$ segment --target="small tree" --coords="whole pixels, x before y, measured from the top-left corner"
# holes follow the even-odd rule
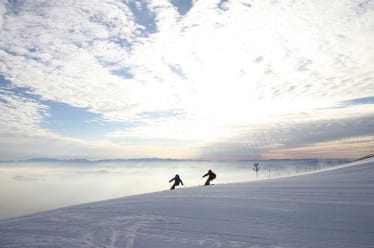
[[[259,163],[255,163],[253,166],[254,166],[253,170],[256,172],[256,176],[258,179],[258,173],[260,169]]]

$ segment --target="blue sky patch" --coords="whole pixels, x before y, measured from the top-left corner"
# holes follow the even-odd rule
[[[115,37],[110,37],[110,39],[109,40],[114,43],[119,45],[122,49],[123,48],[127,50],[130,49],[132,45],[127,39],[119,37],[113,36]]]
[[[111,72],[113,75],[118,76],[125,79],[129,79],[133,78],[133,74],[130,72],[129,68],[120,68],[122,69],[112,70]]]
[[[142,34],[150,33],[154,33],[157,32],[156,17],[154,13],[148,8],[147,4],[141,1],[132,1],[128,3],[128,6],[131,10],[134,15],[136,23],[144,27],[146,32]]]
[[[5,78],[4,76],[0,74],[0,87],[4,88],[3,87],[7,88],[11,86],[11,82],[9,80],[5,79]]]
[[[369,96],[371,97],[358,98],[350,100],[344,101],[340,104],[344,107],[355,105],[373,104],[374,104],[374,96]]]
[[[110,132],[125,129],[134,126],[134,124],[128,123],[109,121],[103,120],[101,114],[91,112],[86,108],[82,108],[74,107],[64,103],[49,101],[44,102],[48,107],[48,114],[44,116],[44,120],[41,127],[62,135],[72,137],[88,139],[95,139],[100,138]]]
[[[170,2],[176,7],[178,12],[180,15],[184,15],[187,14],[192,7],[193,5],[192,0],[171,0]]]
[[[4,76],[0,74],[0,88],[2,88],[5,92],[9,92],[9,94],[21,97],[31,99],[29,100],[39,101],[40,97],[32,93],[31,94],[30,88],[24,87],[13,87],[11,81],[7,80]]]

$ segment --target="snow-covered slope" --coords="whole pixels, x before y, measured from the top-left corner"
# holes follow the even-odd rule
[[[187,188],[141,195],[65,208],[0,222],[0,247],[160,247],[164,248],[173,247],[251,247],[255,248],[268,247],[276,248],[287,247],[321,247],[325,248],[344,247],[374,247],[374,160],[373,158],[334,170],[294,177],[246,183]]]

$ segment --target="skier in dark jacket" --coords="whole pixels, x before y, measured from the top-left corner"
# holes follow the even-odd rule
[[[216,178],[216,174],[211,170],[209,170],[208,173],[207,173],[204,175],[202,176],[204,177],[208,176],[207,180],[205,184],[206,185],[210,185],[210,182]]]
[[[176,186],[180,186],[178,185],[180,184],[184,185],[182,180],[180,178],[178,174],[176,174],[175,177],[170,180],[169,179],[169,183],[173,181],[174,181],[174,183],[170,189],[170,190],[174,190]]]

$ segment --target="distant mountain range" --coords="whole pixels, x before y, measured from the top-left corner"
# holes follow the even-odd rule
[[[48,162],[64,162],[68,163],[72,162],[77,163],[82,163],[103,162],[134,162],[138,161],[139,162],[144,161],[146,162],[159,161],[205,161],[203,160],[183,159],[162,158],[144,158],[124,159],[110,159],[92,160],[84,159],[86,158],[80,159],[68,159],[48,158],[30,158],[32,159],[20,160],[0,160],[0,162],[37,162],[41,163]]]
[[[215,160],[193,159],[184,159],[162,158],[141,158],[119,159],[111,159],[89,160],[84,158],[76,159],[69,159],[47,158],[30,158],[32,159],[18,160],[0,160],[0,163],[28,162],[33,163],[31,162],[44,163],[50,162],[69,163],[87,163],[110,162],[178,162],[178,161],[182,162],[195,161],[193,162],[200,161],[213,161]],[[247,162],[270,161],[289,161],[304,160],[302,161],[308,160],[315,161],[321,159],[313,158],[305,158],[301,159],[280,159],[258,160],[232,160],[235,161]],[[374,156],[374,155],[369,155],[356,160],[360,160]],[[348,162],[348,160],[344,159],[335,159],[338,160],[342,160]],[[328,160],[333,160],[332,158]]]

